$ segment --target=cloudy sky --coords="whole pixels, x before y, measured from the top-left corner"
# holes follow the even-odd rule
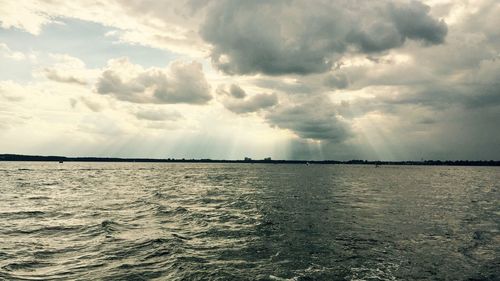
[[[137,0],[0,0],[0,153],[83,156],[155,157],[240,159],[246,156],[254,158],[272,157],[282,159],[366,159],[379,160],[462,159],[500,159],[500,2],[496,0],[427,0],[417,1],[395,0],[321,0],[227,1],[179,0],[173,1]]]

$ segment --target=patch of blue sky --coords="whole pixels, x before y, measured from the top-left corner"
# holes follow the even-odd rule
[[[32,52],[43,53],[67,54],[78,58],[84,62],[88,68],[99,68],[105,66],[109,59],[121,57],[127,57],[134,63],[147,67],[155,66],[159,67],[163,67],[173,60],[180,56],[167,50],[157,49],[137,44],[131,44],[119,41],[115,36],[106,36],[107,33],[116,29],[104,26],[100,24],[76,19],[66,18],[58,18],[56,23],[52,23],[45,25],[39,35],[33,35],[18,29],[4,29],[0,28],[0,42],[7,44],[10,49],[26,53]]]
[[[0,55],[0,81],[10,80],[18,82],[27,82],[32,80],[32,63],[26,60],[14,60],[9,58],[1,57]]]

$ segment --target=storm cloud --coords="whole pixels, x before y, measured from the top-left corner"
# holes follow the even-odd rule
[[[259,144],[259,155],[271,155],[291,142],[295,153],[275,155],[282,158],[349,159],[356,158],[392,160],[421,159],[485,159],[500,157],[498,125],[500,118],[500,2],[496,0],[381,0],[373,1],[351,0],[246,0],[114,1],[25,1],[11,2],[0,10],[0,26],[3,30],[0,45],[0,61],[5,71],[0,74],[0,114],[34,117],[22,126],[15,125],[13,118],[1,118],[11,133],[10,140],[0,141],[0,145],[14,147],[22,135],[34,147],[40,144],[36,140],[60,135],[65,132],[80,132],[79,128],[95,128],[81,131],[81,139],[97,142],[92,131],[106,132],[110,144],[120,143],[126,135],[158,139],[153,147],[163,148],[166,141],[175,151],[189,141],[192,158],[208,150],[211,157],[227,158],[251,156]],[[200,135],[215,136],[211,143]],[[74,42],[66,47],[55,42]],[[176,129],[178,134],[167,132]]]
[[[431,16],[429,7],[417,1],[406,2],[380,1],[363,2],[342,0],[330,1],[309,1],[294,0],[261,1],[219,1],[209,12],[201,28],[202,38],[213,45],[211,56],[213,64],[222,71],[231,74],[239,74],[262,73],[270,75],[319,73],[329,70],[334,62],[345,53],[368,53],[381,52],[402,46],[407,39],[420,41],[428,45],[439,44],[443,42],[447,33],[447,27],[444,22]]]
[[[229,85],[229,89],[222,85],[218,87],[217,91],[218,98],[223,105],[229,110],[235,113],[241,114],[246,113],[254,112],[274,106],[278,103],[278,97],[276,93],[267,94],[265,93],[261,93],[248,96],[244,90],[235,84]]]
[[[271,125],[279,128],[286,129],[291,131],[301,138],[316,140],[322,140],[339,143],[342,142],[351,136],[351,131],[349,126],[336,111],[333,104],[326,97],[317,97],[298,104],[289,104],[278,107],[277,109],[269,112],[266,116],[266,121]]]

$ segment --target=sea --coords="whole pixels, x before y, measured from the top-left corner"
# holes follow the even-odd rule
[[[145,163],[0,162],[0,280],[287,280],[500,280],[500,167],[404,166],[263,164]]]

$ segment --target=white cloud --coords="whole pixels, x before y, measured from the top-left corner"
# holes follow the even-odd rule
[[[33,60],[37,58],[34,54],[26,54],[22,52],[16,51],[11,50],[8,46],[8,45],[4,43],[0,43],[0,55],[6,58],[18,61],[20,61],[28,59]]]
[[[201,153],[211,151],[236,155],[238,142],[246,144],[264,139],[280,142],[291,139],[305,147],[310,144],[330,156],[366,155],[397,158],[414,157],[420,160],[419,148],[426,147],[438,156],[462,155],[460,145],[476,146],[481,155],[500,155],[497,146],[492,145],[499,137],[494,120],[500,118],[499,67],[500,42],[499,19],[500,3],[494,0],[356,1],[339,0],[219,1],[184,0],[180,1],[86,1],[39,0],[0,1],[0,27],[14,29],[8,32],[29,32],[36,35],[61,18],[67,17],[103,24],[109,37],[126,50],[136,44],[175,51],[174,62],[165,67],[147,67],[123,58],[112,59],[105,68],[67,55],[42,55],[35,61],[31,52],[14,50],[14,44],[0,44],[0,56],[5,64],[19,69],[3,76],[14,81],[0,81],[0,128],[11,132],[10,141],[22,136],[35,147],[36,139],[50,139],[50,135],[78,134],[78,138],[99,147],[99,141],[106,141],[108,148],[119,142],[130,151],[136,146],[121,143],[140,136],[157,140],[158,148],[165,142]],[[28,72],[30,80],[16,81],[21,71]],[[211,85],[226,85],[215,89],[217,102],[212,102]],[[261,152],[274,144],[269,140],[259,148]],[[202,135],[210,135],[211,144],[200,140]],[[466,139],[471,138],[446,145],[446,139]],[[176,128],[176,137],[163,132]],[[84,53],[86,46],[74,46]],[[0,143],[4,148],[7,143],[4,137]],[[67,25],[80,21],[62,21]],[[135,139],[129,143],[143,143]]]
[[[95,99],[90,98],[89,96],[82,96],[79,100],[88,108],[94,112],[98,112],[102,111],[105,106],[104,104]]]
[[[108,63],[108,67],[101,74],[96,85],[96,92],[103,95],[111,95],[121,100],[139,103],[157,103],[172,104],[176,103],[199,104],[207,104],[212,98],[210,91],[210,86],[206,80],[200,63],[194,62],[189,63],[177,61],[172,63],[167,69],[155,68],[144,69],[140,66],[132,64],[129,60],[125,58],[112,60]]]
[[[133,1],[107,1],[101,0],[97,1],[87,0],[71,1],[55,0],[51,1],[35,0],[24,0],[18,1],[0,0],[0,26],[4,28],[19,28],[35,35],[39,34],[47,23],[56,22],[56,18],[65,17],[99,23],[117,29],[116,34],[121,41],[164,49],[180,53],[200,56],[206,53],[206,48],[200,39],[197,32],[197,25],[199,21],[203,17],[204,9],[197,9],[191,4],[192,0],[172,1],[149,1],[149,3],[140,3]]]
[[[57,82],[64,83],[69,83],[83,85],[87,85],[90,81],[94,80],[98,70],[86,68],[85,63],[81,60],[75,57],[70,56],[66,54],[50,54],[50,58],[56,62],[45,68],[41,69],[41,74],[50,80]]]
[[[179,112],[175,111],[168,111],[156,108],[156,109],[152,108],[154,109],[141,109],[134,113],[138,119],[153,121],[176,121],[182,119],[183,117]]]
[[[43,4],[37,1],[24,0],[20,1],[0,0],[0,26],[3,28],[16,28],[24,30],[35,35],[39,34],[43,26],[51,21],[50,16],[43,9]]]
[[[13,102],[20,101],[27,97],[29,90],[16,83],[12,81],[0,81],[0,98],[1,98],[7,101]]]

